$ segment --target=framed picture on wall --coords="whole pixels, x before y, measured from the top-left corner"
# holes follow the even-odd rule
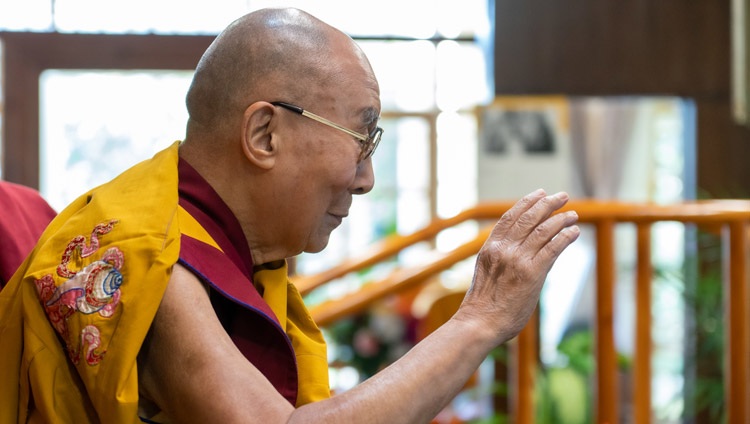
[[[499,96],[494,99],[492,103],[477,109],[479,136],[478,160],[479,197],[483,199],[515,198],[539,187],[549,190],[568,190],[570,177],[569,106],[567,98],[562,96]]]
[[[498,97],[489,105],[479,109],[481,148],[484,154],[495,155],[511,154],[515,152],[531,155],[540,154],[554,154],[558,147],[558,138],[562,131],[567,131],[567,111],[565,97],[514,97]]]

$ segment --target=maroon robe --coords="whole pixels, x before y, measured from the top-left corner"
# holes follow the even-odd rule
[[[181,237],[180,262],[211,288],[211,300],[218,318],[238,348],[250,362],[264,374],[274,386],[292,405],[296,404],[298,384],[296,359],[291,342],[272,311],[259,294],[252,282],[253,274],[253,263],[247,242],[241,227],[233,213],[208,183],[185,161],[180,159],[178,167],[180,204],[209,234],[223,251],[185,235]]]
[[[0,180],[0,290],[12,276],[36,244],[38,239],[51,220],[55,217],[56,213],[40,195],[37,191],[24,186]]]

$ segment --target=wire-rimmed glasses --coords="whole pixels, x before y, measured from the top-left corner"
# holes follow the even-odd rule
[[[271,102],[274,106],[278,106],[294,112],[311,119],[344,132],[360,141],[361,151],[358,161],[362,161],[372,156],[380,141],[383,131],[382,127],[377,127],[368,135],[362,134],[346,128],[320,116],[289,103],[277,101]]]

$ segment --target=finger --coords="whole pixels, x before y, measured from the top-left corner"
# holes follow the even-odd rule
[[[503,238],[506,233],[516,222],[522,215],[535,205],[538,201],[546,196],[544,189],[538,189],[533,192],[529,193],[517,202],[507,211],[503,214],[494,227],[490,236],[491,239],[498,239]]]
[[[549,263],[550,268],[562,252],[580,236],[580,229],[576,224],[563,229],[548,243],[544,245],[537,255],[537,259]]]
[[[555,214],[539,223],[522,243],[523,246],[536,254],[563,230],[577,223],[578,219],[578,215],[574,210]]]
[[[560,192],[553,195],[543,197],[539,199],[515,221],[506,233],[506,237],[510,240],[521,242],[525,241],[537,228],[537,227],[551,216],[555,211],[559,209],[567,203],[569,199],[568,193]]]

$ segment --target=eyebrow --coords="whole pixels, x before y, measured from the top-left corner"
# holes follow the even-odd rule
[[[379,111],[373,107],[366,107],[361,113],[362,123],[368,128],[378,121],[380,117]]]

